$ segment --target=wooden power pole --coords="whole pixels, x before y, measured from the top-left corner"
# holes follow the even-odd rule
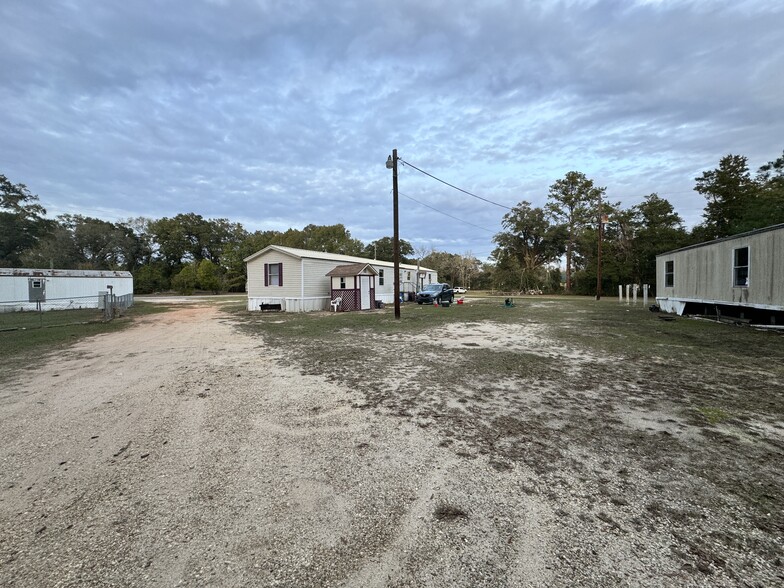
[[[393,244],[394,280],[394,314],[396,319],[400,319],[401,315],[400,304],[400,259],[399,236],[398,205],[398,161],[397,150],[393,149],[392,155],[388,159],[386,164],[387,168],[391,168],[393,173]]]
[[[601,191],[599,191],[598,198],[598,209],[597,213],[598,217],[598,240],[597,263],[597,274],[596,297],[597,301],[601,299],[602,281],[602,250],[603,228],[602,202],[601,195]]]

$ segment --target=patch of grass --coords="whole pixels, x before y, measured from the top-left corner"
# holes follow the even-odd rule
[[[705,418],[710,424],[718,424],[731,418],[731,415],[727,412],[720,408],[708,406],[704,406],[697,409]]]
[[[448,366],[454,380],[466,382],[477,382],[484,376],[490,376],[493,380],[506,377],[515,377],[530,381],[557,378],[559,374],[559,365],[557,360],[528,353],[502,350],[498,351],[468,347],[458,355],[454,353],[448,356],[450,360],[443,360]]]
[[[427,382],[445,384],[484,374],[492,380],[505,375],[533,379],[559,380],[557,370],[568,371],[573,363],[568,357],[556,360],[513,352],[493,351],[470,345],[443,354],[439,363],[431,360],[425,352],[437,350],[443,328],[451,324],[450,332],[470,332],[477,325],[487,323],[537,326],[550,342],[608,360],[579,370],[579,380],[571,383],[572,389],[592,391],[610,384],[630,390],[656,390],[647,400],[656,403],[661,394],[684,408],[678,415],[685,416],[696,406],[721,406],[738,419],[752,411],[772,415],[784,413],[784,396],[770,394],[770,382],[784,379],[784,348],[780,334],[697,320],[661,321],[641,305],[632,307],[612,299],[598,301],[583,297],[561,296],[516,297],[514,308],[504,308],[502,298],[473,299],[469,304],[437,307],[407,303],[402,306],[401,319],[396,321],[391,305],[381,311],[336,313],[251,313],[233,306],[230,310],[248,333],[262,336],[276,348],[295,347],[309,373],[332,373],[330,367],[339,364],[346,368],[374,363],[372,348],[383,354],[387,347],[394,344],[400,369],[427,365]],[[425,334],[433,338],[433,346],[406,347],[405,336]],[[380,378],[395,371],[387,356],[373,370]]]
[[[432,332],[438,337],[438,330],[448,324],[492,321],[499,322],[515,322],[525,318],[520,307],[509,309],[503,308],[503,300],[486,299],[468,304],[445,307],[410,303],[402,304],[401,319],[395,319],[393,306],[388,304],[384,310],[368,312],[270,313],[249,312],[242,309],[227,309],[236,317],[241,320],[245,328],[251,332],[287,339],[308,339],[315,337],[324,341],[344,341],[348,332],[372,333],[378,335]]]
[[[166,312],[171,309],[167,305],[136,302],[131,308],[124,312],[122,316],[109,322],[102,322],[102,312],[95,309],[86,309],[67,311],[50,311],[42,313],[4,313],[2,325],[18,329],[0,332],[0,355],[3,359],[0,369],[0,383],[9,379],[17,371],[39,365],[46,354],[64,349],[83,338],[100,334],[113,332],[129,327],[133,322],[134,318],[149,314]]]
[[[103,320],[103,311],[95,308],[88,309],[54,310],[43,312],[28,311],[20,312],[4,312],[0,314],[0,331],[23,329],[34,329],[88,322],[99,322]]]

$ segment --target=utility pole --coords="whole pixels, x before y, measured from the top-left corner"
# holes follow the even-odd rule
[[[598,217],[598,240],[597,263],[597,274],[596,297],[597,301],[601,299],[602,279],[602,249],[603,227],[602,202],[601,193],[599,189],[598,194],[598,209],[597,213]]]
[[[392,155],[387,158],[386,167],[393,170],[393,250],[394,272],[394,310],[395,318],[399,320],[401,315],[400,308],[400,266],[399,243],[398,201],[398,161],[397,150],[393,149]]]

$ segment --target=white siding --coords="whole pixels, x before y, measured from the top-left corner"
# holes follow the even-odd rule
[[[384,273],[385,282],[383,286],[378,286],[378,278],[376,289],[376,299],[381,300],[385,303],[394,303],[394,282],[392,278],[394,275],[394,267],[381,266],[373,264],[376,271],[383,269]],[[400,291],[404,293],[415,292],[420,289],[416,284],[416,276],[417,272],[416,268],[410,269],[407,267],[400,269]],[[431,270],[421,270],[423,280],[425,285],[429,283],[437,282],[437,273]],[[410,272],[410,281],[408,278]]]
[[[394,267],[388,267],[385,265],[371,264],[377,272],[384,271],[384,285],[379,285],[379,279],[377,276],[376,280],[375,299],[380,300],[385,303],[394,303]]]
[[[257,258],[247,263],[247,277],[246,290],[249,297],[253,297],[262,291],[264,284],[263,267],[264,261]]]
[[[325,275],[337,266],[349,263],[366,262],[377,271],[384,269],[384,286],[379,286],[378,276],[375,281],[375,299],[388,303],[394,303],[394,267],[393,263],[347,256],[329,254],[321,252],[311,252],[304,250],[272,246],[246,258],[248,275],[247,290],[249,299],[248,309],[256,309],[261,302],[279,304],[291,312],[295,307],[307,309],[314,304],[306,300],[324,300],[327,308],[330,294],[330,279]],[[283,286],[264,286],[264,263],[283,263]],[[407,273],[411,273],[412,283],[416,278],[417,267],[405,264],[400,268],[401,282],[401,292],[415,291],[415,285],[408,282]],[[422,267],[423,284],[437,282],[437,272]],[[296,304],[292,301],[304,297],[305,301]],[[353,281],[347,281],[347,288],[353,288]]]
[[[345,281],[345,290],[351,290],[355,289],[355,276],[347,276],[343,278]],[[336,290],[340,290],[340,283],[341,277],[337,276],[331,278],[331,288]]]
[[[784,310],[784,228],[748,234],[713,243],[671,252],[657,256],[657,299],[694,301]],[[749,287],[738,287],[733,284],[734,250],[743,247],[749,247]],[[674,272],[673,286],[665,287],[665,269],[667,261],[672,261]]]
[[[45,294],[47,303],[43,305],[44,309],[50,308],[59,308],[80,307],[97,308],[99,303],[98,298],[99,292],[108,292],[107,286],[112,286],[113,293],[117,296],[133,295],[133,278],[129,276],[125,277],[117,276],[34,276],[35,279],[45,280]],[[28,283],[29,276],[0,276],[0,306],[6,306],[10,309],[36,309],[35,303],[28,303],[29,295]]]
[[[28,277],[1,276],[0,279],[0,303],[16,301],[27,301],[29,293],[28,286]]]
[[[305,274],[305,296],[330,296],[330,279],[326,274],[339,265],[345,265],[338,262],[332,261],[313,259],[303,259]],[[350,282],[353,284],[353,277]]]
[[[266,254],[247,263],[248,278],[247,289],[249,297],[259,297],[290,298],[301,297],[301,259],[272,250]],[[264,264],[283,263],[283,286],[264,286]]]

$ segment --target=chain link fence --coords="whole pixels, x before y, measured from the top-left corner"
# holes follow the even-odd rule
[[[117,296],[104,291],[96,295],[64,298],[50,298],[40,301],[18,300],[0,301],[0,331],[35,328],[110,320],[133,304],[133,294]]]

